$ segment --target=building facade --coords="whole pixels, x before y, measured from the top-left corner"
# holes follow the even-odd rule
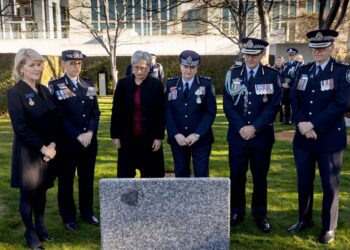
[[[117,29],[118,42],[117,55],[129,55],[139,49],[150,51],[159,55],[172,55],[180,53],[183,49],[193,49],[204,55],[221,54],[237,54],[239,50],[237,45],[229,39],[237,36],[236,22],[234,14],[228,8],[220,7],[203,8],[201,0],[196,0],[183,4],[178,4],[176,0],[108,0],[106,5],[97,0],[0,0],[0,53],[11,52],[17,52],[20,47],[31,47],[38,50],[41,54],[59,55],[62,50],[70,48],[82,49],[87,55],[106,55],[106,51],[84,26],[77,19],[86,23],[96,32],[102,40],[107,40],[107,30],[114,36]],[[271,37],[270,42],[273,46],[270,52],[277,55],[284,44],[305,44],[305,33],[317,26],[318,0],[281,0],[274,2],[271,12]],[[260,37],[258,9],[254,5],[255,1],[251,0],[248,4],[247,15],[247,35],[253,35]],[[343,25],[340,40],[349,43],[349,23]],[[327,1],[326,11],[330,9],[330,1]]]

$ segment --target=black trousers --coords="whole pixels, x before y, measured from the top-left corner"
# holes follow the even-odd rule
[[[79,208],[81,217],[89,217],[93,215],[93,191],[94,173],[97,151],[97,143],[92,143],[89,147],[77,152],[61,152],[58,156],[57,161],[58,167],[58,202],[60,213],[64,223],[76,222],[76,207],[73,194],[73,188],[75,173],[77,169],[79,193]]]
[[[153,141],[150,141],[142,137],[133,137],[126,141],[121,141],[121,147],[118,151],[118,157],[117,178],[131,178],[135,177],[136,173],[136,169],[140,169],[141,177],[144,178],[159,178],[164,177],[165,173],[164,166],[164,159],[163,150],[162,146],[158,151],[154,152],[153,153],[152,148]]]
[[[284,89],[283,87],[283,94],[281,103],[284,108],[283,117],[283,122],[288,123],[291,121],[291,109],[290,96],[291,90],[289,89]]]
[[[229,144],[229,158],[230,168],[231,190],[231,214],[238,214],[244,217],[245,213],[246,199],[245,194],[246,174],[248,170],[248,164],[250,165],[253,181],[253,189],[251,209],[252,216],[256,218],[265,218],[267,213],[267,174],[269,169],[272,145],[266,145],[257,147],[247,146],[240,146]]]
[[[190,177],[191,173],[190,164],[192,156],[194,177],[209,177],[209,161],[211,150],[211,142],[205,143],[198,141],[191,146],[180,146],[176,141],[171,144],[171,148],[173,156],[175,176],[178,177]]]
[[[299,217],[299,220],[306,221],[311,221],[312,219],[313,197],[315,173],[316,162],[317,163],[321,179],[323,189],[322,212],[322,218],[323,230],[327,231],[336,229],[337,225],[339,205],[339,185],[340,183],[339,178],[343,154],[343,150],[338,152],[330,153],[323,153],[311,151],[312,150],[307,151],[295,146],[293,148],[297,172],[298,182]]]

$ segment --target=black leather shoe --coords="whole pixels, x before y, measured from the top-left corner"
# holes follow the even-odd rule
[[[40,230],[37,229],[35,230],[41,242],[48,241],[53,241],[54,239],[53,237],[49,235],[46,229]]]
[[[254,220],[258,228],[262,231],[266,233],[270,232],[271,231],[271,227],[268,221],[264,218],[254,218]]]
[[[289,228],[288,227],[288,232],[292,233],[296,233],[301,231],[308,227],[314,226],[313,225],[313,221],[298,221],[298,222]]]
[[[84,217],[81,218],[90,224],[93,225],[99,225],[99,221],[96,216],[92,215],[94,216]]]
[[[27,242],[28,247],[35,250],[44,250],[44,248],[41,243],[35,231],[34,230],[30,230],[25,232],[24,236]]]
[[[231,227],[232,226],[236,226],[244,220],[244,216],[243,215],[235,214],[237,213],[233,214],[232,213],[230,220]]]
[[[329,230],[331,231],[322,232],[319,238],[319,242],[324,243],[322,244],[327,244],[335,240],[335,231],[333,230]]]
[[[74,232],[79,230],[79,227],[77,223],[75,222],[71,222],[69,223],[65,223],[64,225],[67,230]]]

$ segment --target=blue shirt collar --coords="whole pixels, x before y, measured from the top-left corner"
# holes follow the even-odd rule
[[[253,76],[254,74],[254,78],[255,77],[260,65],[258,64],[254,69],[250,69],[246,64],[247,79],[249,79],[250,73],[251,70],[255,71],[254,72]]]
[[[185,88],[185,83],[188,82],[189,84],[189,88],[191,88],[193,82],[195,77],[193,77],[190,81],[186,81],[183,77],[182,80],[182,87]]]

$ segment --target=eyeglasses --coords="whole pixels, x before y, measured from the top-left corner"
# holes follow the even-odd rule
[[[133,66],[132,67],[135,72],[141,71],[142,72],[143,72],[149,69],[148,68],[148,67]]]
[[[76,61],[72,61],[68,63],[70,64],[68,65],[73,66],[82,66],[82,62],[81,61],[75,62]]]

